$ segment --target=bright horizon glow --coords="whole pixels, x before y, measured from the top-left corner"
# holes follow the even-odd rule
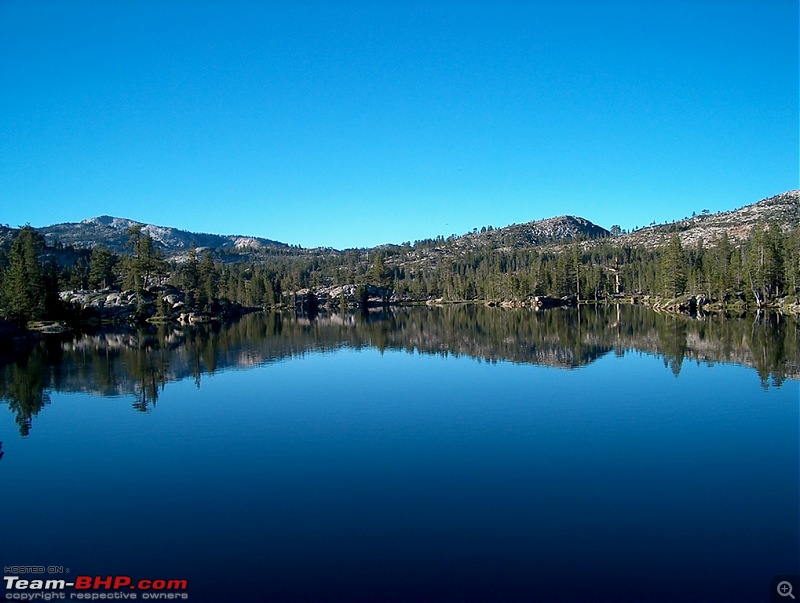
[[[191,231],[258,236],[304,247],[363,247],[465,233],[489,225],[499,227],[566,214],[584,217],[603,227],[631,229],[708,211],[726,211],[799,187],[798,6],[796,0],[706,0],[645,3],[634,0],[510,2],[260,2],[256,1],[134,2],[7,0],[0,4],[0,223],[42,225],[79,221],[104,214]]]

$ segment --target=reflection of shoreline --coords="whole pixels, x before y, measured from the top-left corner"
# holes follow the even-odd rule
[[[123,331],[104,331],[42,338],[24,358],[0,368],[0,400],[8,403],[24,435],[30,428],[32,418],[49,402],[49,391],[78,392],[111,397],[132,396],[134,409],[145,411],[156,402],[165,384],[193,377],[199,388],[203,374],[239,369],[244,370],[313,352],[331,351],[345,347],[402,350],[415,353],[463,356],[490,362],[509,362],[570,369],[588,365],[612,351],[619,355],[633,350],[658,356],[677,376],[684,361],[737,364],[755,369],[764,386],[780,386],[784,379],[800,379],[800,333],[796,319],[776,316],[745,319],[709,317],[703,320],[660,314],[638,306],[609,306],[541,311],[491,308],[475,305],[437,308],[398,308],[365,314],[327,314],[313,319],[275,314],[250,314],[231,324],[212,324],[181,328],[165,326]]]
[[[185,329],[168,327],[160,329],[78,335],[60,342],[61,386],[70,386],[67,391],[89,391],[89,383],[75,384],[72,378],[85,376],[86,359],[119,361],[128,366],[131,360],[157,353],[167,355],[166,381],[171,381],[221,370],[246,369],[293,357],[303,353],[347,347],[407,350],[424,354],[443,354],[570,369],[590,364],[614,349],[618,353],[639,350],[668,360],[731,363],[758,369],[751,343],[761,343],[760,360],[774,358],[776,366],[783,364],[785,378],[800,379],[800,357],[787,353],[783,359],[775,357],[776,352],[790,352],[778,337],[770,351],[769,338],[776,325],[737,319],[696,321],[680,316],[659,314],[630,306],[613,307],[615,313],[557,309],[544,312],[461,306],[452,308],[377,311],[368,316],[331,314],[314,318],[254,314],[228,325],[201,326]],[[132,392],[127,388],[116,392],[96,391],[101,395],[124,395]],[[794,331],[798,331],[793,319],[782,318]]]

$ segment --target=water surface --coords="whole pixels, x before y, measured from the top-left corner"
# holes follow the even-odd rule
[[[62,565],[74,574],[188,579],[191,601],[767,601],[772,576],[798,573],[799,493],[798,327],[792,319],[772,317],[692,320],[629,307],[538,312],[476,307],[408,309],[365,315],[306,318],[253,314],[234,325],[75,335],[51,340],[0,372],[3,497],[0,501],[0,561],[5,565]]]

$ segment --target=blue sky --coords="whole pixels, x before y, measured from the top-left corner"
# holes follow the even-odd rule
[[[355,247],[463,233],[485,225],[501,226],[564,214],[581,215],[603,226],[634,227],[683,217],[693,212],[727,210],[798,187],[798,4],[796,0],[603,0],[397,2],[117,1],[113,2],[2,0],[0,4],[0,223],[38,226],[107,214],[203,232],[256,235],[305,246]]]

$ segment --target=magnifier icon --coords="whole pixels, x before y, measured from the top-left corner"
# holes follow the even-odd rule
[[[795,596],[791,593],[793,588],[791,583],[787,581],[782,581],[777,584],[777,590],[778,594],[782,597],[789,597],[794,600]]]

